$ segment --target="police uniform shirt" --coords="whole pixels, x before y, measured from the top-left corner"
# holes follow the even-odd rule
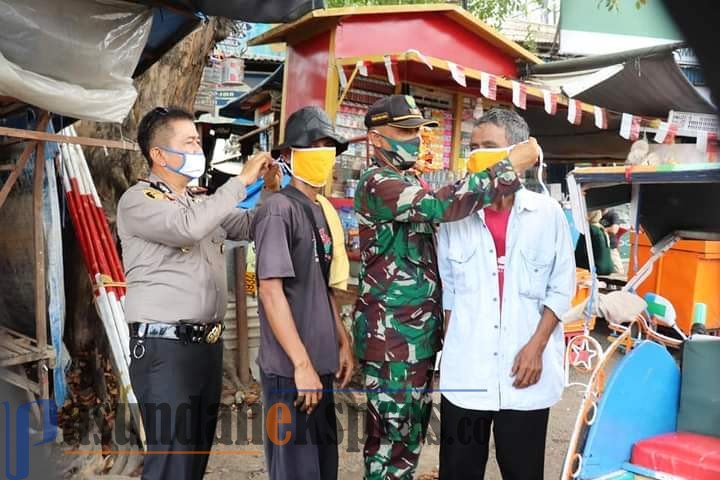
[[[249,227],[255,211],[238,209],[236,205],[245,198],[245,188],[240,181],[230,180],[211,196],[171,193],[164,185],[158,176],[150,175],[149,183],[140,182],[128,189],[120,199],[117,210],[117,227],[121,243],[127,283],[127,292],[125,302],[127,323],[143,322],[174,323],[178,322],[209,323],[221,321],[225,315],[227,300],[227,285],[223,243],[225,239],[244,240],[249,237]]]

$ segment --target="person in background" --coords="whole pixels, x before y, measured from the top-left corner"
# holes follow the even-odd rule
[[[255,212],[236,208],[237,203],[245,198],[246,188],[267,171],[266,182],[279,171],[269,168],[272,158],[268,153],[259,153],[248,160],[241,174],[229,180],[211,196],[187,186],[205,172],[206,161],[192,114],[182,109],[158,107],[145,115],[138,126],[138,144],[150,167],[150,176],[131,187],[122,195],[117,208],[117,226],[127,281],[126,316],[130,328],[131,382],[142,413],[148,452],[144,460],[142,479],[180,479],[199,480],[203,477],[214,438],[222,385],[223,355],[222,331],[227,302],[226,263],[224,257],[224,239],[247,240],[251,221]]]
[[[522,172],[538,160],[537,144],[533,141],[514,150],[508,158],[500,159],[487,169],[433,192],[422,187],[417,177],[409,172],[417,161],[420,142],[420,126],[437,126],[436,122],[424,119],[412,96],[394,95],[379,100],[370,107],[365,118],[369,142],[373,145],[372,166],[362,174],[358,184],[354,203],[360,226],[361,268],[359,278],[359,293],[353,327],[355,353],[362,363],[367,399],[367,437],[364,448],[365,476],[366,480],[392,480],[413,478],[431,413],[431,389],[436,354],[440,347],[442,335],[442,306],[434,236],[437,224],[460,220],[494,201],[512,194],[520,188],[517,171]]]
[[[482,480],[485,474],[491,428],[494,436],[497,460],[504,480],[539,480],[543,478],[546,434],[550,407],[560,400],[564,385],[563,363],[564,337],[560,316],[569,309],[575,286],[575,272],[569,226],[560,205],[551,197],[522,188],[513,194],[494,198],[490,206],[462,220],[441,225],[438,240],[439,269],[443,286],[446,331],[440,371],[441,409],[440,480]],[[493,108],[476,122],[471,138],[471,149],[508,147],[529,140],[528,125],[516,112]]]
[[[621,223],[619,213],[612,209],[607,209],[603,211],[603,215],[600,221],[609,237],[609,244],[611,257],[614,268],[614,273],[620,274],[624,274],[624,267],[619,249]]]
[[[609,275],[613,273],[615,268],[612,260],[609,239],[604,227],[600,223],[602,212],[599,210],[589,212],[588,218],[594,262],[597,275]],[[580,234],[575,250],[575,259],[577,267],[586,269],[590,269],[589,264],[584,234]]]
[[[336,157],[347,149],[347,142],[338,136],[324,111],[316,107],[305,107],[293,113],[287,121],[285,143],[275,148],[273,153],[280,153],[291,168],[293,177],[289,186],[270,197],[258,211],[251,228],[256,247],[256,273],[259,283],[261,341],[258,360],[263,391],[263,403],[276,421],[267,425],[265,452],[270,480],[332,480],[337,478],[338,461],[336,415],[333,392],[333,380],[345,387],[351,378],[354,364],[350,338],[342,323],[335,298],[334,289],[346,289],[349,271],[342,227],[337,212],[319,192],[331,176]]]

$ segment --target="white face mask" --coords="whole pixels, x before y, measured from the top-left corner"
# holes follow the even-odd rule
[[[204,153],[188,152],[183,152],[164,147],[159,147],[163,150],[167,152],[179,155],[183,158],[183,163],[177,168],[166,166],[167,169],[185,176],[192,179],[197,179],[204,174],[206,166],[206,159]]]

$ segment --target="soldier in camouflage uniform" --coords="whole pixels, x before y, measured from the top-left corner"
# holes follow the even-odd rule
[[[367,437],[364,449],[366,480],[409,479],[413,477],[430,418],[432,377],[435,357],[441,346],[442,324],[441,294],[434,239],[435,227],[438,223],[460,220],[491,203],[495,198],[513,193],[521,187],[517,174],[531,166],[537,158],[536,142],[517,148],[506,158],[484,172],[472,174],[461,181],[432,192],[424,188],[418,178],[410,172],[417,158],[420,143],[418,127],[438,125],[423,118],[411,96],[394,95],[377,101],[369,110],[365,120],[369,140],[374,146],[373,166],[361,176],[355,198],[355,209],[359,218],[362,261],[359,290],[353,329],[356,354],[362,364],[368,401]]]

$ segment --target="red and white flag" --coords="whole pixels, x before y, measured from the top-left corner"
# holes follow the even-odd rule
[[[358,69],[358,73],[362,76],[367,77],[368,75],[368,64],[370,63],[362,60],[358,60],[356,64],[356,68]]]
[[[568,112],[567,119],[571,124],[576,125],[580,125],[582,121],[582,106],[581,102],[577,100],[569,99],[568,102]]]
[[[451,73],[453,79],[460,85],[467,88],[466,77],[465,72],[463,67],[456,64],[452,62],[448,61],[448,68]]]
[[[433,66],[427,58],[418,50],[414,49],[407,50],[407,54],[412,54],[418,57],[422,63],[424,63],[430,70],[434,70]]]
[[[697,134],[697,139],[696,148],[700,151],[708,154],[710,161],[714,161],[717,154],[718,147],[717,142],[718,137],[717,133],[713,132],[699,131]]]
[[[342,89],[344,90],[348,84],[348,80],[343,66],[339,64],[337,64],[337,69],[339,81]]]
[[[388,81],[391,85],[396,85],[398,79],[397,70],[396,71],[397,65],[397,60],[394,56],[386,55],[384,57],[384,62],[386,70]]]
[[[548,90],[543,90],[544,101],[545,111],[550,115],[555,115],[557,112],[558,94],[552,92]]]
[[[594,106],[595,126],[600,129],[608,129],[608,120],[607,113],[606,109],[598,106]]]
[[[674,143],[675,136],[677,135],[677,125],[665,122],[661,122],[660,126],[658,128],[654,138],[654,142],[661,143],[670,144]]]
[[[628,140],[633,141],[637,140],[640,135],[640,131],[641,117],[627,113],[623,113],[621,122],[620,131],[620,136]]]
[[[512,81],[512,93],[513,91],[512,100],[513,104],[517,107],[521,109],[526,109],[527,93],[527,86],[520,82]]]
[[[481,72],[481,94],[485,97],[491,100],[496,100],[497,96],[497,81],[496,76],[485,72]]]

